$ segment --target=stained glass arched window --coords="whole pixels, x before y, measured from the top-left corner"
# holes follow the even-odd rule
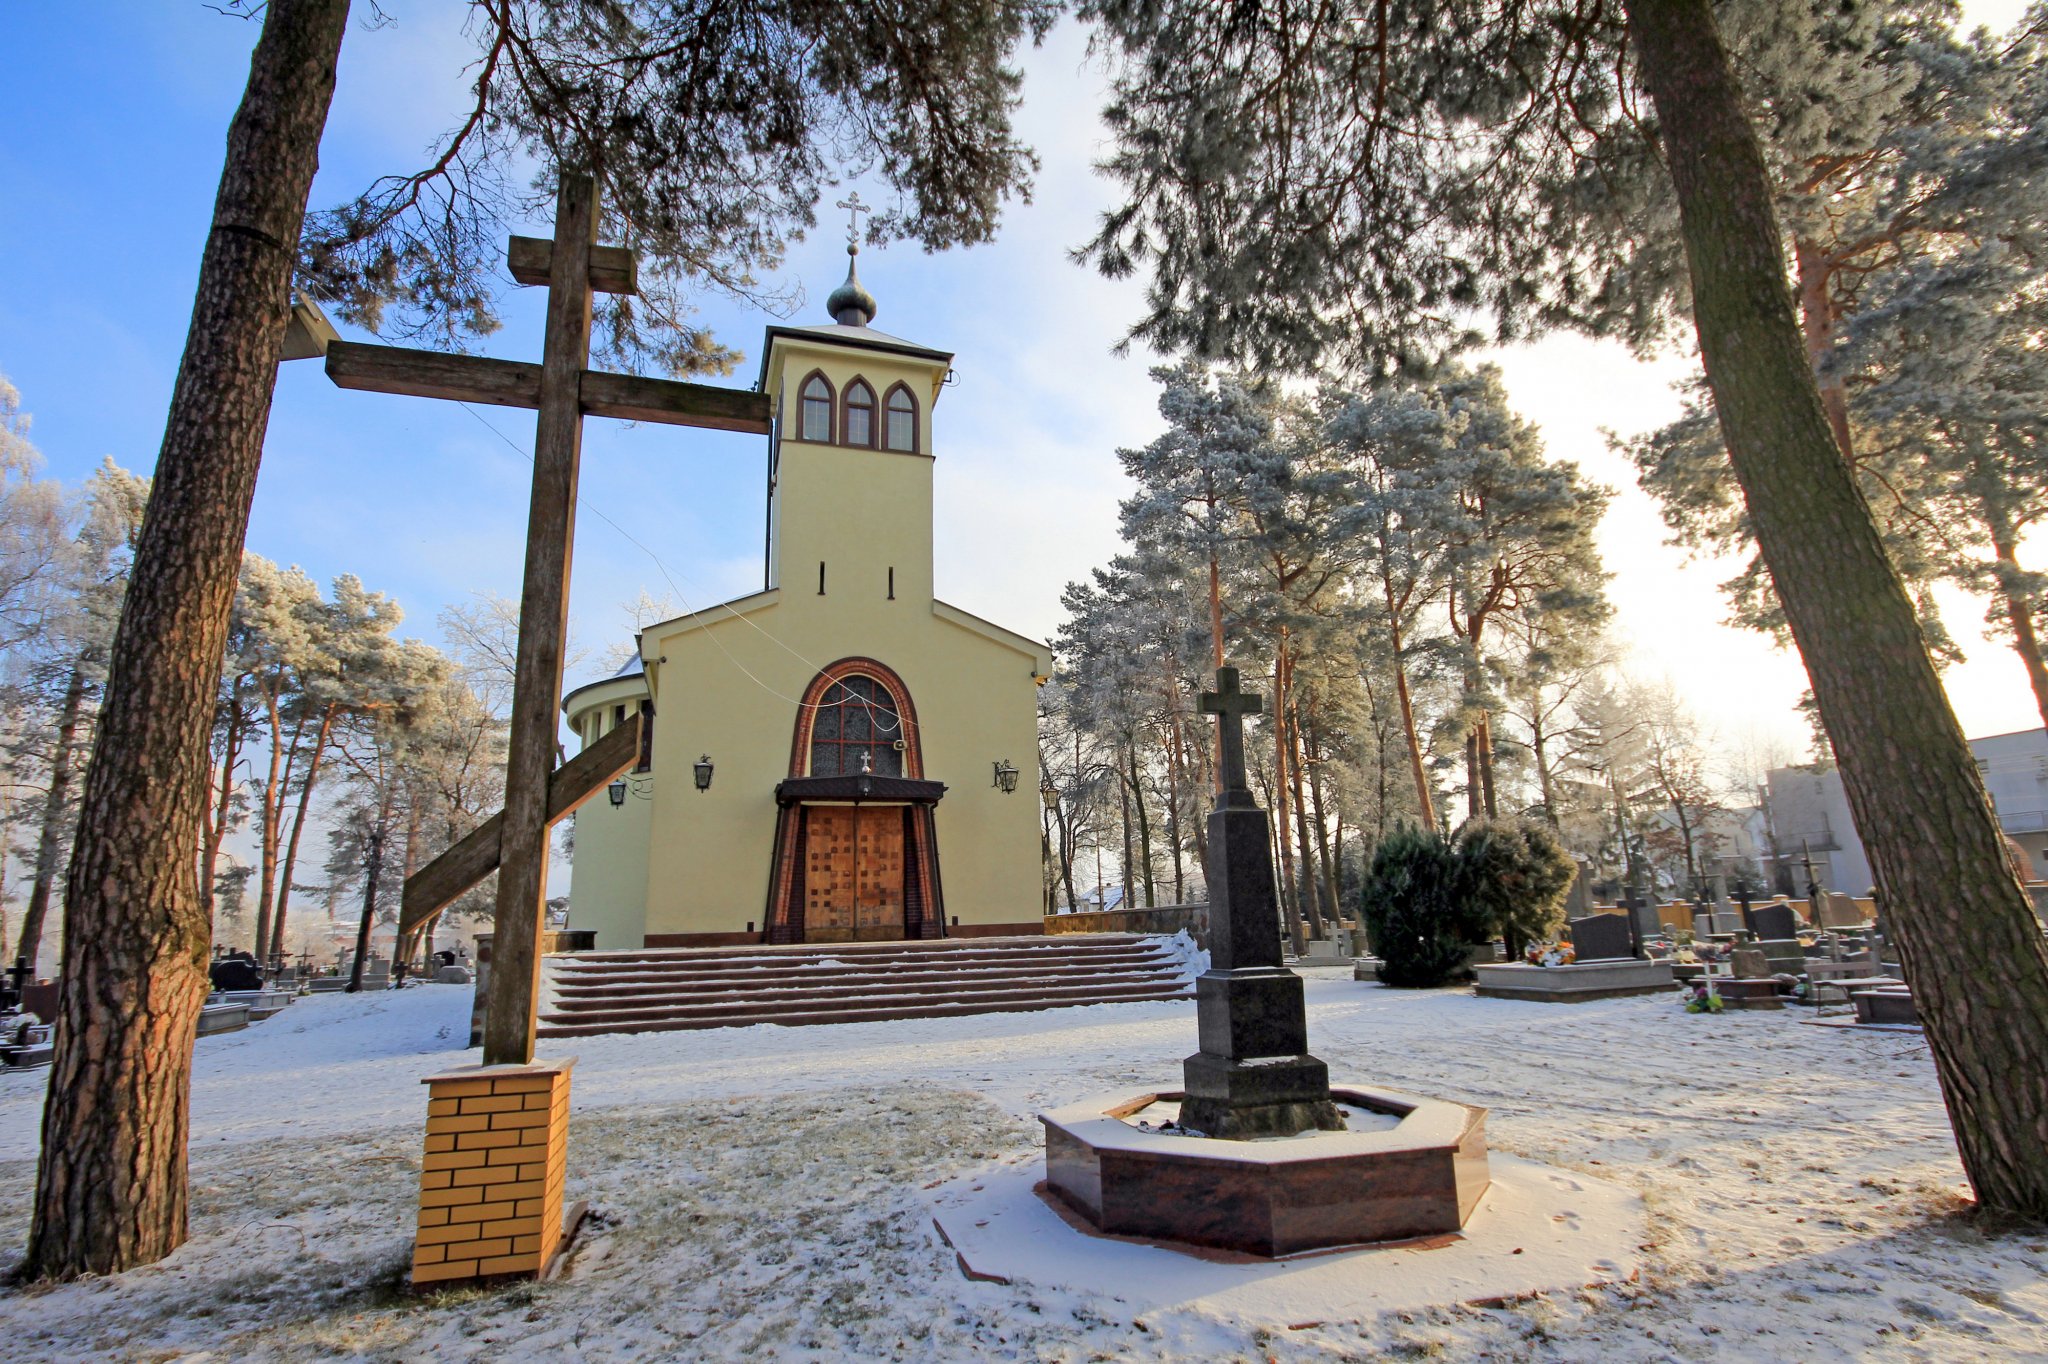
[[[878,776],[902,777],[904,750],[897,745],[906,737],[897,701],[887,686],[872,677],[854,674],[833,683],[820,700],[811,733],[809,763],[811,777],[854,775],[862,773],[864,756],[870,773]]]
[[[884,448],[892,451],[917,452],[917,412],[914,398],[905,386],[898,384],[891,389],[886,399],[885,414]]]
[[[833,422],[833,397],[830,385],[821,375],[813,374],[805,382],[800,392],[801,406],[801,440],[828,443],[832,440]]]
[[[863,380],[855,379],[846,389],[844,399],[845,415],[844,445],[871,447],[875,444],[875,396],[872,389]]]

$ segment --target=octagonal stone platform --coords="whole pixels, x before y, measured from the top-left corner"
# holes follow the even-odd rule
[[[1177,1092],[1070,1105],[1039,1115],[1046,1132],[1046,1185],[1051,1192],[1102,1232],[1278,1257],[1309,1250],[1460,1232],[1489,1183],[1483,1109],[1386,1091],[1332,1085],[1330,1097],[1338,1103],[1398,1117],[1393,1128],[1371,1132],[1316,1132],[1273,1140],[1220,1140],[1136,1127],[1124,1119],[1156,1103],[1178,1101]]]

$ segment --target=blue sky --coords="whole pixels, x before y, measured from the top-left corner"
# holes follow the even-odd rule
[[[75,6],[5,5],[0,21],[10,74],[0,96],[0,368],[19,388],[52,473],[75,483],[106,455],[143,471],[153,464],[227,129],[257,29],[191,0],[127,0],[82,21]],[[938,584],[946,599],[1022,631],[1047,636],[1057,627],[1059,587],[1115,553],[1116,447],[1144,442],[1159,428],[1144,359],[1109,352],[1138,309],[1137,286],[1104,282],[1066,260],[1109,195],[1086,167],[1099,148],[1099,76],[1087,66],[1084,35],[1069,23],[1029,59],[1023,132],[1045,159],[1033,204],[1011,210],[997,244],[933,257],[907,245],[862,255],[862,277],[880,301],[879,328],[958,353],[958,381],[935,411]],[[314,361],[283,366],[248,545],[324,580],[351,571],[406,606],[409,632],[437,639],[436,612],[479,591],[516,595],[527,493],[531,414],[334,390]],[[1499,355],[1517,405],[1541,424],[1552,449],[1623,492],[1602,533],[1632,667],[1674,680],[1726,743],[1762,736],[1798,745],[1801,729],[1789,710],[1803,683],[1796,661],[1720,624],[1719,565],[1686,565],[1599,433],[1643,429],[1677,410],[1666,386],[1684,362],[1638,365],[1610,347],[1563,338]],[[589,659],[630,632],[622,606],[643,590],[698,606],[752,589],[760,579],[764,447],[759,439],[597,420],[588,422],[571,612]],[[388,26],[351,26],[312,201],[318,208],[350,197],[379,173],[412,168],[461,106],[468,47],[453,0],[387,0]],[[1950,678],[1966,728],[1979,734],[2037,724],[2018,668],[1994,642]],[[828,209],[818,233],[793,249],[786,274],[809,293],[797,319],[822,322],[822,300],[845,271],[839,215]],[[748,360],[727,383],[751,384],[767,314],[708,297],[701,316]],[[486,344],[492,355],[538,358],[540,293],[506,285],[506,329]],[[1966,5],[1974,18],[2003,23],[2018,0]],[[1965,634],[1978,613],[1966,605],[1950,614]]]

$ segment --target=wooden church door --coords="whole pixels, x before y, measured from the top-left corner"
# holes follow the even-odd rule
[[[904,845],[901,809],[885,807],[871,811],[857,821],[857,841],[856,938],[863,940],[900,940],[904,935]]]
[[[867,810],[857,807],[819,805],[806,810],[805,939],[811,942],[902,939],[904,931],[904,844],[901,811],[893,806]]]

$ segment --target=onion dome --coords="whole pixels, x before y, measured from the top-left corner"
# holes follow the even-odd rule
[[[849,270],[846,280],[828,297],[826,305],[829,313],[839,325],[852,327],[866,327],[871,323],[878,310],[876,301],[858,279],[856,266],[857,246],[848,244]]]

